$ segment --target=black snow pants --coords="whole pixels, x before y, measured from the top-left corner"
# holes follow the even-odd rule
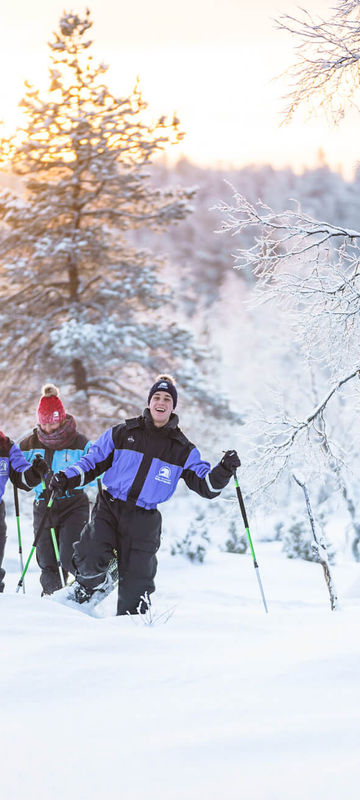
[[[92,521],[83,530],[80,540],[74,545],[74,559],[77,580],[89,589],[93,588],[105,579],[106,571],[116,549],[118,559],[119,575],[117,615],[135,614],[139,606],[141,611],[147,610],[141,598],[156,591],[154,580],[157,569],[156,553],[160,546],[161,526],[161,514],[157,509],[147,510],[111,497],[107,491],[103,491],[102,496],[98,498],[93,514]]]
[[[72,560],[74,542],[78,540],[83,528],[89,520],[89,502],[88,497],[84,491],[78,490],[72,496],[63,498],[56,498],[52,507],[49,519],[42,531],[36,550],[36,557],[41,570],[40,581],[44,594],[51,594],[62,587],[55,556],[54,547],[49,527],[54,527],[58,545],[60,558],[65,581],[69,572],[75,573]],[[46,510],[46,503],[43,499],[34,502],[33,515],[34,535],[35,537]]]
[[[4,583],[5,571],[2,567],[2,563],[3,561],[5,548],[6,538],[6,530],[5,509],[5,505],[3,499],[0,502],[0,593],[4,591]]]

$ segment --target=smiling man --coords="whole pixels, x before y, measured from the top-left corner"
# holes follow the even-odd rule
[[[202,460],[198,448],[187,439],[178,426],[178,416],[174,413],[177,403],[177,391],[173,378],[168,375],[160,375],[150,389],[146,408],[141,416],[127,420],[106,431],[78,462],[53,476],[50,488],[62,494],[87,483],[103,473],[103,490],[95,508],[92,520],[83,530],[79,541],[74,546],[74,562],[76,569],[76,581],[71,588],[71,597],[79,602],[86,602],[97,588],[105,590],[111,579],[107,571],[115,549],[118,557],[119,577],[117,615],[147,611],[148,605],[142,598],[154,592],[157,563],[156,553],[160,545],[161,517],[156,505],[168,500],[174,492],[181,477],[188,487],[203,497],[210,499],[218,496],[240,462],[236,451],[227,451],[218,465],[212,469],[209,463]]]
[[[170,394],[169,389],[173,384],[169,383],[169,380],[162,380],[164,389],[161,389],[161,382],[159,385],[159,389],[150,395],[149,408],[154,425],[159,428],[164,426],[169,422],[172,411],[176,404],[176,397],[174,403],[174,397],[175,393]]]

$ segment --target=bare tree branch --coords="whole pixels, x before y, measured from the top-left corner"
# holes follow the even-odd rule
[[[296,41],[297,63],[285,73],[290,83],[290,89],[287,97],[288,101],[284,121],[290,121],[300,104],[309,106],[312,101],[330,113],[335,122],[342,118],[346,106],[350,103],[354,105],[359,94],[359,63],[360,55],[359,42],[360,26],[358,1],[346,2],[338,0],[330,19],[315,18],[307,11],[303,9],[301,18],[285,14],[275,21],[277,28],[292,35]]]

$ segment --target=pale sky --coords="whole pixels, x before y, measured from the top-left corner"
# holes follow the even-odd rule
[[[299,116],[290,126],[280,127],[283,104],[284,83],[271,80],[286,69],[294,54],[292,38],[275,30],[273,19],[283,13],[295,13],[299,4],[310,9],[312,13],[326,16],[334,0],[273,0],[133,0],[92,0],[89,5],[93,22],[92,34],[95,60],[109,64],[107,82],[114,94],[127,95],[131,90],[138,74],[144,97],[154,117],[176,111],[186,132],[185,142],[173,149],[173,158],[184,156],[202,165],[239,166],[250,163],[270,163],[276,166],[290,165],[298,171],[317,163],[320,147],[331,167],[350,173],[359,158],[357,118],[348,119],[336,129],[321,117],[306,121]],[[43,90],[47,87],[49,59],[48,43],[64,9],[82,14],[87,5],[54,0],[0,0],[0,114],[8,132],[20,121],[18,103],[22,96],[25,79]]]

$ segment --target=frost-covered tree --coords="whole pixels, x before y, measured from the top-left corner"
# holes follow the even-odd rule
[[[307,511],[313,537],[311,547],[322,566],[325,580],[328,588],[331,607],[334,611],[337,607],[337,595],[333,577],[330,569],[330,565],[334,558],[334,553],[328,547],[325,537],[318,534],[316,528],[314,517],[310,501],[309,492],[307,487],[301,478],[295,475],[293,477],[295,482],[303,489]],[[302,534],[298,540],[298,544],[301,548],[300,540]],[[311,560],[309,557],[307,560]]]
[[[306,472],[306,482],[317,480],[319,485],[332,481],[345,500],[354,528],[354,555],[358,553],[359,523],[353,498],[355,488],[349,490],[348,481],[354,461],[354,446],[360,397],[359,388],[360,360],[358,343],[360,334],[360,227],[318,219],[294,202],[284,211],[273,208],[262,200],[255,202],[235,190],[234,203],[222,203],[223,230],[234,236],[251,236],[251,244],[236,251],[235,266],[253,274],[255,286],[255,304],[272,304],[273,313],[286,315],[288,322],[288,336],[284,346],[284,356],[292,354],[288,379],[283,372],[274,409],[255,420],[258,447],[255,461],[257,489],[274,484],[299,467]],[[338,117],[350,103],[355,104],[359,89],[360,29],[360,0],[336,3],[328,20],[314,19],[305,10],[301,19],[285,16],[278,22],[280,29],[293,33],[297,43],[298,62],[290,73],[294,78],[288,111],[289,119],[300,104],[312,98],[328,108]],[[291,379],[294,385],[293,393],[283,390]],[[294,383],[295,372],[301,379]]]
[[[206,516],[203,512],[198,512],[195,520],[191,522],[189,527],[186,533],[182,539],[178,539],[172,544],[170,549],[171,555],[183,555],[188,558],[191,562],[198,563],[203,563],[210,540],[207,529]]]
[[[248,544],[248,541],[246,536],[242,531],[239,535],[237,522],[233,519],[231,519],[229,524],[228,531],[228,538],[225,542],[225,551],[232,553],[242,554],[246,552]]]
[[[343,117],[347,109],[357,107],[360,87],[359,78],[359,64],[360,4],[359,0],[337,0],[329,9],[329,19],[317,18],[309,11],[302,9],[302,15],[297,17],[285,13],[277,22],[278,28],[291,34],[295,38],[297,58],[287,73],[290,83],[286,119],[290,120],[300,105],[306,105],[311,112],[320,108],[327,112],[337,121]]]
[[[50,85],[45,99],[28,83],[22,103],[25,115],[24,127],[9,138],[0,140],[4,161],[22,181],[23,193],[0,192],[0,315],[1,319],[0,366],[3,405],[19,411],[37,398],[40,382],[50,375],[77,394],[84,415],[96,414],[97,419],[112,418],[120,412],[137,412],[143,401],[143,389],[158,372],[172,368],[179,382],[198,403],[205,403],[220,415],[228,409],[225,401],[202,387],[198,366],[207,353],[196,350],[190,333],[171,322],[170,297],[159,276],[160,259],[130,243],[126,234],[142,227],[160,230],[187,217],[192,190],[153,187],[147,171],[153,157],[168,144],[180,140],[179,120],[162,117],[151,125],[138,85],[129,97],[114,97],[103,80],[107,66],[93,64],[89,34],[92,24],[89,11],[81,18],[73,13],[64,13],[50,44]]]

